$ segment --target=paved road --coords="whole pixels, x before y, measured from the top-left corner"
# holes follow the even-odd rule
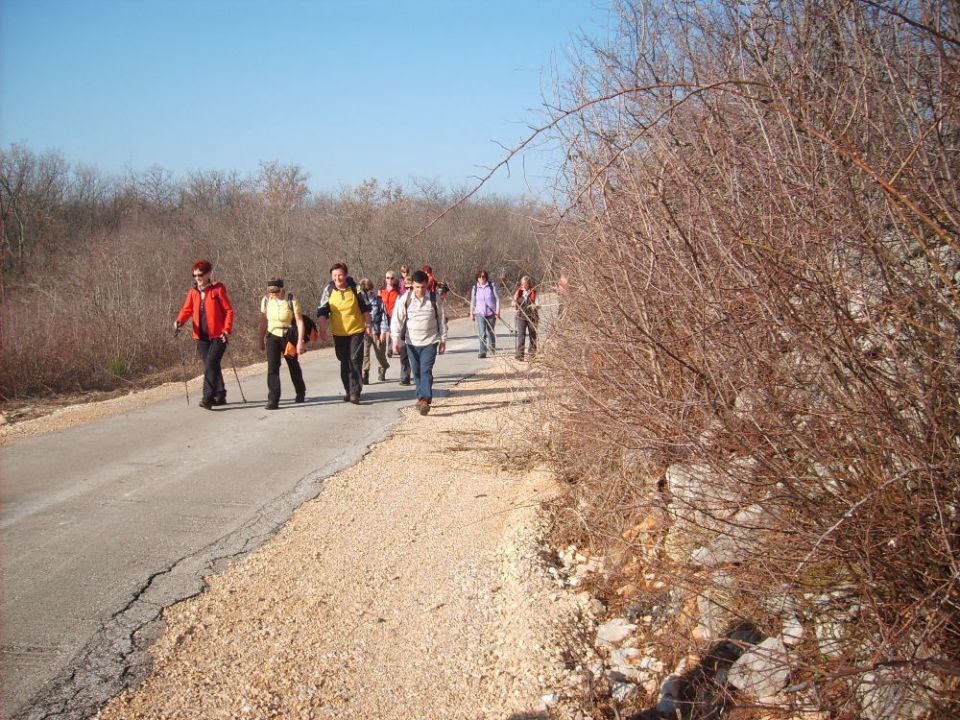
[[[337,362],[329,350],[307,354],[304,365],[308,400],[301,406],[284,399],[278,412],[263,409],[267,387],[263,375],[242,380],[248,403],[242,403],[232,373],[228,371],[229,405],[207,412],[179,397],[71,429],[19,441],[3,448],[0,526],[2,545],[1,716],[10,718],[85,718],[122,687],[123,677],[144,669],[146,645],[159,630],[158,617],[163,608],[202,589],[202,578],[266,541],[299,505],[321,492],[323,478],[358,461],[370,444],[386,436],[399,420],[398,409],[413,403],[413,389],[398,385],[399,360],[393,359],[387,382],[366,387],[360,407],[343,402]],[[450,349],[436,364],[437,396],[442,397],[450,386],[490,361],[476,358],[477,340],[467,319],[451,323]],[[283,367],[281,378],[287,397],[293,397],[288,375]],[[501,350],[509,349],[513,338],[500,336]]]

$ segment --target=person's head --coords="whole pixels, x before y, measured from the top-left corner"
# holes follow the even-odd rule
[[[401,276],[406,277],[409,273],[409,265],[403,263],[400,267],[400,272]]]
[[[432,275],[433,271],[432,272],[432,267],[429,265],[424,265],[421,269],[427,276]]]
[[[342,289],[347,286],[348,268],[344,263],[335,263],[330,269],[331,278],[337,288]]]
[[[192,274],[197,285],[202,286],[208,283],[210,278],[209,278],[213,267],[211,261],[204,259],[199,259],[193,266]]]
[[[391,288],[395,287],[398,282],[397,275],[394,271],[390,270],[385,273],[385,277],[386,287]]]
[[[419,299],[423,298],[425,294],[427,284],[429,279],[426,273],[420,269],[412,273],[411,280],[415,296]]]
[[[489,277],[487,270],[479,270],[476,275],[477,281],[481,284],[487,284]]]
[[[525,290],[529,290],[532,286],[532,282],[530,276],[525,275],[520,278],[520,286]]]
[[[282,294],[284,287],[284,283],[283,279],[279,278],[268,280],[267,285],[267,289],[268,293],[275,295]]]
[[[374,290],[374,285],[372,281],[368,278],[362,278],[359,282],[361,288],[365,291],[370,292]]]

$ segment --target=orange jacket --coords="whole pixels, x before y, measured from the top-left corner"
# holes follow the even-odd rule
[[[392,317],[393,309],[397,299],[401,294],[397,288],[384,287],[380,290],[379,294],[385,305],[386,306],[387,314]]]
[[[220,338],[224,332],[231,333],[233,328],[234,310],[225,286],[219,282],[214,282],[205,289],[205,311],[209,334],[209,338]],[[193,335],[195,339],[200,339],[200,313],[201,293],[195,286],[188,293],[184,304],[177,318],[177,322],[182,325],[188,319],[192,317],[193,323]]]

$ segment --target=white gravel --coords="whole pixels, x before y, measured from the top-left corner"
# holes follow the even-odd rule
[[[166,610],[167,628],[153,647],[154,671],[138,689],[116,698],[98,715],[102,720],[144,718],[473,718],[548,717],[544,700],[551,705],[549,717],[571,717],[564,700],[577,678],[563,663],[571,639],[580,635],[581,599],[558,588],[541,562],[544,522],[539,504],[559,490],[550,473],[538,468],[519,473],[502,468],[497,451],[508,415],[523,411],[514,401],[524,393],[504,373],[513,367],[504,362],[459,385],[424,418],[410,410],[392,437],[373,448],[360,464],[329,479],[320,497],[304,505],[272,541],[210,580],[207,592]]]

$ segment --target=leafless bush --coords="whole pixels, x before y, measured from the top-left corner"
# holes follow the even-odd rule
[[[921,708],[934,715],[957,709],[960,635],[960,466],[958,462],[958,283],[960,264],[960,36],[956,4],[943,2],[691,3],[624,3],[619,34],[609,47],[594,48],[554,127],[569,147],[565,179],[574,199],[563,215],[560,259],[572,286],[548,361],[558,383],[554,442],[568,477],[578,485],[573,511],[595,543],[617,536],[648,514],[672,526],[656,562],[672,567],[677,582],[708,598],[719,584],[737,588],[728,620],[750,619],[775,635],[786,607],[804,621],[807,633],[792,658],[792,682],[828,709],[871,717],[909,716],[907,709],[877,704],[884,691],[924,687]]]

